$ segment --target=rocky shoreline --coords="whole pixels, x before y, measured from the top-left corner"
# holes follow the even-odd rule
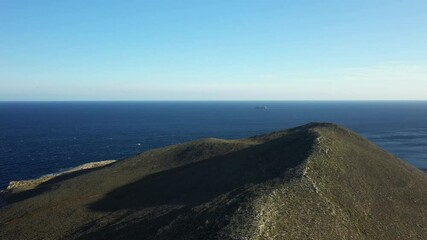
[[[33,189],[43,183],[63,175],[73,173],[84,170],[92,169],[102,167],[116,162],[116,160],[102,160],[104,161],[91,162],[80,165],[61,172],[44,175],[38,178],[32,179],[15,181],[11,181],[5,190],[0,190],[0,208],[6,205],[5,197],[11,193],[15,193]]]

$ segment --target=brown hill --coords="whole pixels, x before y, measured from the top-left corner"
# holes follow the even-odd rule
[[[240,140],[207,139],[170,146],[146,152],[99,169],[62,175],[43,183],[31,190],[9,194],[7,198],[8,205],[0,209],[0,239],[220,239],[427,239],[427,174],[394,157],[351,131],[333,124],[313,123],[296,128]]]

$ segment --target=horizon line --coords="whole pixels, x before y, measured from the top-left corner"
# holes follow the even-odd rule
[[[238,100],[220,99],[200,100],[196,99],[190,99],[186,100],[178,99],[150,100],[108,100],[102,99],[104,100],[0,100],[0,102],[4,103],[9,102],[420,102],[427,101],[427,99],[284,99],[282,100],[260,99],[253,100],[247,99]]]

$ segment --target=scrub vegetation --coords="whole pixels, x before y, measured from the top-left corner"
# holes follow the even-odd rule
[[[59,176],[23,192],[9,193],[5,200],[8,204],[0,210],[0,239],[180,239],[184,240],[201,239],[424,239],[427,235],[427,175],[383,150],[350,130],[330,123],[312,123],[300,127],[238,140],[206,139],[175,145],[149,151],[103,167]]]

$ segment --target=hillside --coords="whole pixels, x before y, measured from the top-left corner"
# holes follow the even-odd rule
[[[313,123],[299,127],[239,140],[204,139],[152,150],[103,167],[61,175],[40,184],[33,189],[9,194],[6,199],[8,205],[0,209],[0,239],[171,239],[383,239],[427,239],[427,175],[381,149],[348,129],[330,123]]]

